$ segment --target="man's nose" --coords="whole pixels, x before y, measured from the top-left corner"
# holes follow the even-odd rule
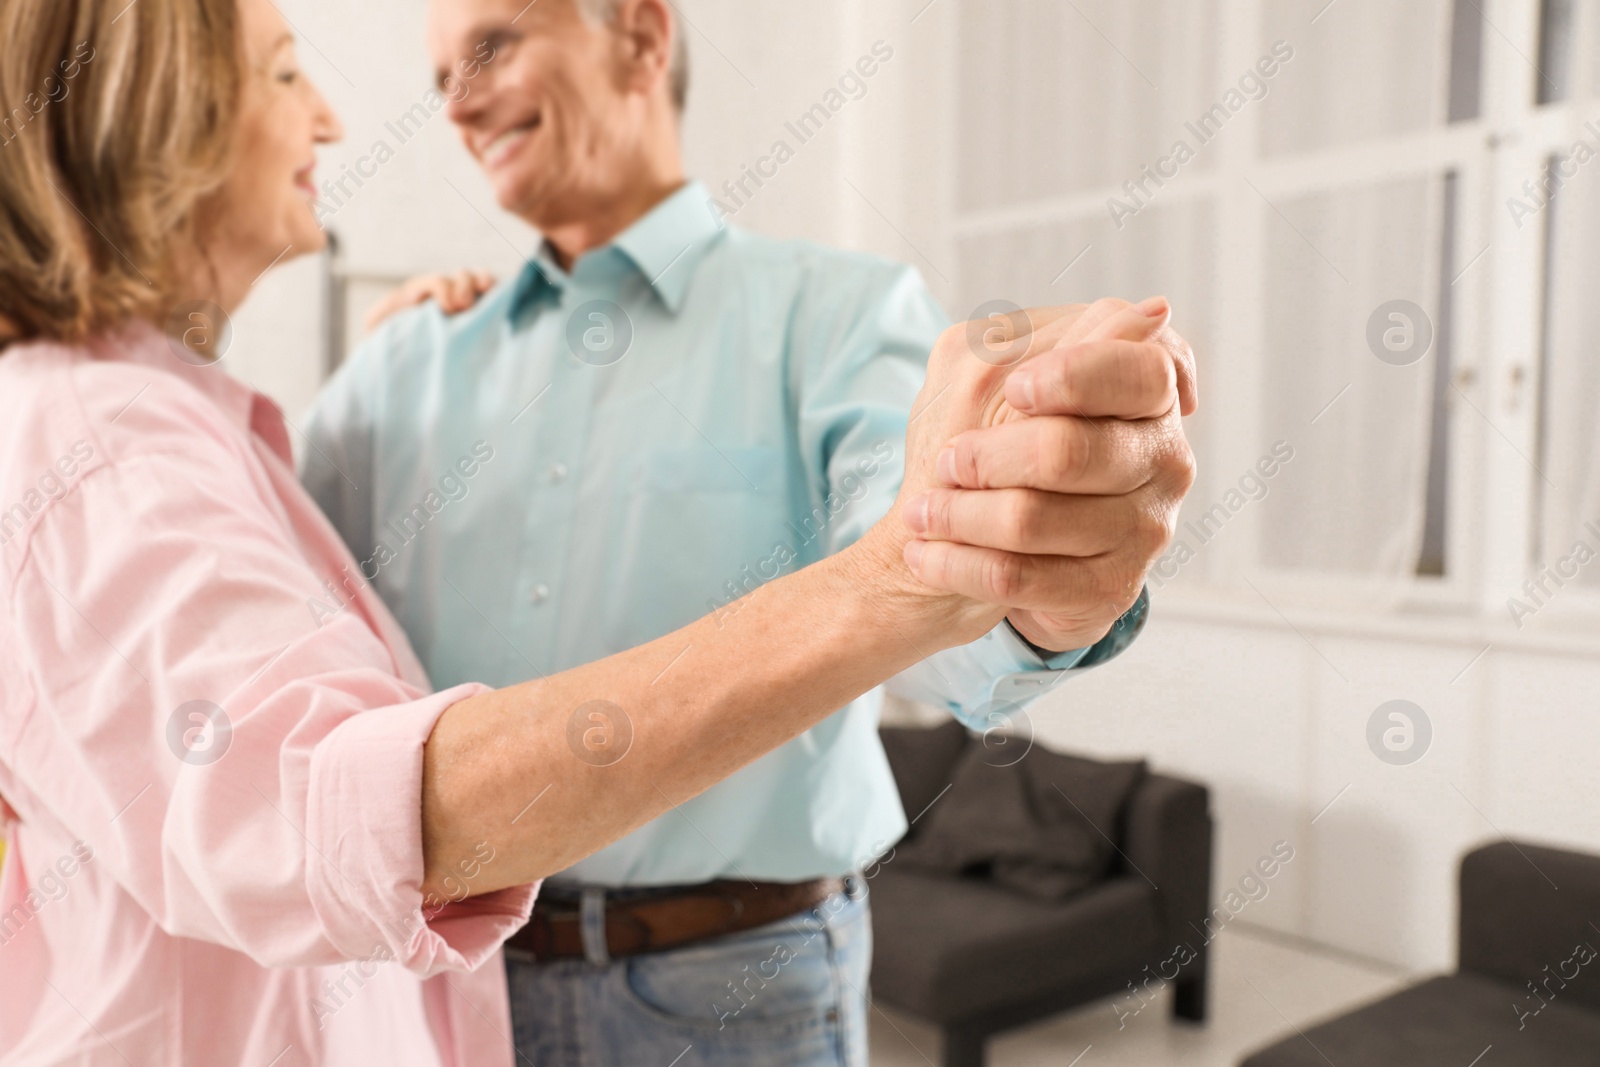
[[[470,82],[463,79],[456,78],[447,83],[445,92],[448,103],[446,114],[450,121],[459,125],[466,125],[482,113],[484,91],[483,78]]]

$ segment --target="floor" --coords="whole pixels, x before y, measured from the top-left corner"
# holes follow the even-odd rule
[[[1324,953],[1265,931],[1233,926],[1214,942],[1211,1020],[1203,1028],[1170,1021],[1170,994],[1163,994],[1136,1014],[1120,1017],[1138,1005],[1136,1000],[1107,1001],[989,1041],[988,1067],[1235,1067],[1243,1055],[1280,1039],[1283,1035],[1391,991],[1410,980],[1403,972],[1383,965]],[[873,1013],[871,1036],[872,1067],[926,1067],[940,1063],[940,1040],[936,1030],[881,1007]]]

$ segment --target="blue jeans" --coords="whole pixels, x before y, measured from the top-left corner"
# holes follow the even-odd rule
[[[507,950],[507,967],[518,1067],[867,1067],[867,987],[871,953],[870,919],[864,884],[857,876],[849,880],[847,892],[830,897],[815,908],[769,925],[684,948],[600,963],[572,960],[539,963],[518,950]]]

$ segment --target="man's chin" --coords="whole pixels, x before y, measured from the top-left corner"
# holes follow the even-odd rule
[[[533,178],[512,179],[508,176],[506,180],[494,181],[493,186],[498,206],[503,210],[514,215],[538,229],[546,229],[557,200],[548,188],[544,188]]]

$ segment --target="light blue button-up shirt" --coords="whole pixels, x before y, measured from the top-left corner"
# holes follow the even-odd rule
[[[396,316],[360,347],[324,390],[309,420],[304,481],[406,630],[437,687],[472,680],[499,687],[575,667],[655,639],[708,613],[726,613],[737,596],[849,545],[889,510],[900,485],[907,417],[945,317],[914,269],[869,256],[765,238],[718,224],[703,186],[688,184],[607,246],[583,255],[567,274],[545,250],[468,312],[447,318],[432,304]],[[883,851],[905,831],[906,819],[876,733],[882,694],[873,691],[719,785],[577,865],[571,879],[610,886],[696,883],[726,876],[791,881],[850,872]],[[1115,655],[1143,625],[1145,598],[1101,644],[1043,661],[1004,625],[974,644],[938,654],[891,683],[898,693],[942,705],[980,729],[994,728],[996,703],[1025,704],[1066,674]]]

